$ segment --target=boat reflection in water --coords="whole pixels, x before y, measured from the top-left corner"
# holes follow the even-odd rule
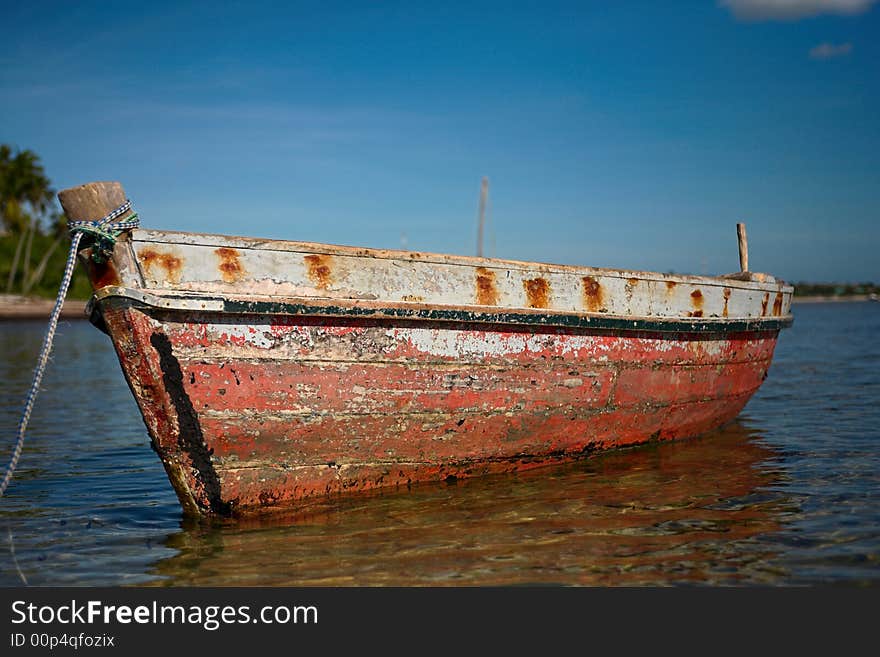
[[[770,546],[755,538],[779,530],[790,510],[772,488],[781,477],[774,467],[776,453],[760,442],[755,432],[740,420],[706,437],[607,453],[554,469],[462,481],[455,484],[425,484],[402,490],[346,497],[295,515],[193,523],[167,540],[166,545],[180,553],[155,565],[158,585],[499,585],[542,583],[593,585],[654,584],[692,581],[706,583],[773,582],[779,575],[768,562],[774,555]]]

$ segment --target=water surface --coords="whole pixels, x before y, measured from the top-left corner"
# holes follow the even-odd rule
[[[154,452],[107,337],[85,322],[62,323],[17,474],[0,505],[0,585],[17,585],[23,576],[31,585],[304,585],[673,584],[677,583],[732,584],[876,583],[880,575],[880,304],[866,302],[795,306],[795,327],[783,332],[768,379],[735,423],[707,437],[604,454],[579,463],[514,475],[501,475],[449,484],[433,484],[343,499],[300,515],[242,522],[200,523],[184,521],[174,493]],[[5,466],[44,326],[41,322],[0,323],[0,458]]]

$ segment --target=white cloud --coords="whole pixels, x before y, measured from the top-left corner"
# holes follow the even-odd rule
[[[866,12],[878,0],[719,0],[717,4],[730,10],[736,18],[749,21],[776,20],[793,20],[825,14],[848,15],[855,15]]]
[[[827,42],[823,42],[810,50],[809,54],[811,58],[823,60],[849,55],[852,50],[852,44],[848,42],[839,44],[835,44]]]

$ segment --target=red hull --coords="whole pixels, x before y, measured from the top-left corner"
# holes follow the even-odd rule
[[[103,317],[157,449],[186,510],[192,513],[243,513],[287,507],[316,496],[522,469],[575,458],[595,450],[698,435],[733,419],[761,384],[770,364],[779,329],[725,333],[624,331],[349,318],[200,314],[145,309],[129,302],[104,304]]]

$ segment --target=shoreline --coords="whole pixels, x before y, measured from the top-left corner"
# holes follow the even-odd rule
[[[803,303],[831,303],[854,302],[862,302],[875,300],[871,295],[864,294],[860,295],[837,296],[823,295],[797,296],[792,297],[792,304]]]
[[[14,295],[0,294],[0,321],[29,320],[43,320],[48,319],[54,306],[55,301],[50,299]],[[71,299],[65,301],[59,319],[70,320],[85,320],[89,318],[85,315],[86,301]]]

